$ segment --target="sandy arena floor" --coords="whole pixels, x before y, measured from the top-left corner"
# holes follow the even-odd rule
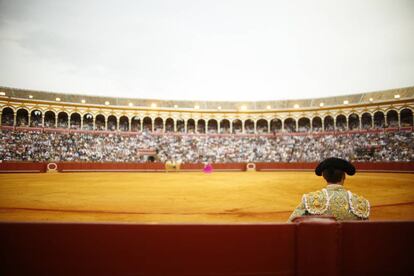
[[[323,179],[309,172],[264,172],[260,173],[234,172],[216,172],[209,175],[201,173],[68,173],[46,174],[0,174],[0,221],[56,221],[101,222],[177,223],[221,223],[284,222],[299,202],[303,193],[313,191],[324,187]],[[346,179],[346,188],[369,199],[372,205],[371,220],[395,219],[414,220],[414,174],[374,173],[359,173],[355,176]]]

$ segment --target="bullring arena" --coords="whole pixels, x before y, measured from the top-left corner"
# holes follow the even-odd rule
[[[22,90],[3,87],[1,98],[3,145],[1,170],[10,174],[1,174],[1,220],[22,221],[44,220],[49,221],[192,222],[208,223],[225,222],[284,222],[305,193],[322,188],[324,182],[310,172],[319,159],[291,149],[292,141],[316,147],[315,143],[327,143],[322,139],[337,139],[340,145],[361,140],[359,149],[344,156],[356,162],[363,172],[347,179],[347,187],[369,198],[372,203],[372,219],[413,219],[414,211],[412,130],[413,126],[413,88],[409,88],[322,99],[249,103],[227,102],[211,103],[118,99]],[[115,135],[116,139],[133,139],[122,142],[128,153],[119,152],[118,156],[100,156],[101,160],[89,159],[87,152],[82,156],[48,156],[28,154],[12,155],[18,148],[8,148],[10,136],[31,135],[30,140],[45,139],[50,135],[55,139],[83,139],[82,135],[106,139]],[[210,147],[218,147],[217,151],[223,151],[216,143],[245,143],[275,143],[284,150],[267,156],[241,154],[234,150],[221,157],[204,149],[206,142]],[[404,154],[395,154],[395,148],[388,149],[391,156],[382,157],[377,154],[383,140],[393,138],[404,146],[397,150],[409,150]],[[178,158],[183,164],[178,172],[165,174],[164,162]],[[186,156],[191,149],[181,139],[193,139],[203,156]],[[58,173],[14,174],[18,172],[46,172],[48,163],[56,164]],[[202,174],[202,162],[213,162],[213,174]],[[258,164],[254,173],[244,172],[248,162]],[[180,150],[166,146],[163,138],[180,145]],[[374,136],[375,141],[365,141],[363,136]],[[401,134],[406,141],[394,136]],[[147,161],[155,156],[155,162]],[[316,139],[308,142],[302,139]],[[157,137],[149,141],[147,137]],[[338,139],[350,139],[342,142]]]
[[[108,173],[71,173],[35,175],[31,174],[0,174],[1,183],[0,192],[1,210],[0,219],[4,221],[54,221],[77,222],[117,222],[164,223],[245,223],[286,222],[292,211],[300,202],[302,194],[323,188],[322,180],[310,172],[217,172],[207,176],[200,172],[160,173],[132,173],[126,172]],[[405,173],[376,173],[368,172],[359,174],[347,180],[347,188],[370,199],[371,205],[371,220],[414,220],[414,198],[413,175]]]
[[[371,204],[370,221],[377,222],[392,221],[401,233],[411,232],[414,215],[414,160],[413,125],[414,87],[328,98],[263,102],[195,102],[110,98],[65,94],[0,87],[0,101],[1,118],[0,173],[0,227],[11,227],[16,230],[4,230],[3,243],[20,240],[19,245],[13,244],[12,251],[18,247],[10,262],[26,251],[30,240],[24,241],[40,227],[50,227],[51,239],[62,231],[85,241],[85,253],[100,242],[100,238],[90,240],[86,238],[99,233],[116,243],[122,237],[105,228],[108,223],[118,229],[126,229],[124,223],[144,232],[141,236],[126,234],[132,243],[142,244],[140,236],[155,243],[147,248],[147,255],[162,259],[165,266],[154,268],[151,262],[143,262],[141,276],[152,270],[167,276],[170,271],[180,271],[177,267],[193,249],[183,252],[173,245],[173,236],[152,236],[157,231],[178,231],[177,238],[185,243],[190,239],[210,252],[222,247],[223,252],[230,250],[219,240],[247,239],[260,239],[252,232],[245,232],[247,228],[237,228],[241,225],[260,231],[269,227],[275,231],[289,231],[290,224],[284,224],[305,193],[321,189],[326,185],[313,171],[319,161],[332,155],[350,160],[357,167],[357,174],[346,178],[346,188],[369,199]],[[235,265],[233,271],[256,271],[265,265],[254,256],[246,255],[247,267]],[[301,236],[296,237],[300,245],[293,246],[295,239],[286,238],[276,241],[275,247],[284,248],[279,242],[285,242],[289,250],[302,250]],[[211,273],[229,266],[229,262],[209,264],[200,270]],[[205,233],[210,224],[220,236],[216,241],[200,239]],[[172,263],[150,250],[171,250],[176,256]],[[289,254],[278,258],[281,263],[290,267],[283,274],[292,274],[293,261]],[[391,252],[404,250],[412,243],[390,242]],[[206,259],[212,259],[206,255],[195,256],[194,271],[198,271]],[[77,247],[60,239],[56,246],[64,246],[68,252],[77,252]],[[269,261],[268,271],[281,271]],[[202,172],[207,163],[211,165],[213,172]],[[146,225],[155,225],[146,237]],[[54,271],[60,272],[58,262],[53,262]],[[349,224],[339,224],[344,234]],[[406,272],[409,266],[403,262],[401,271]],[[82,272],[74,266],[65,271]],[[36,236],[40,245],[45,235]],[[107,253],[104,258],[120,258]],[[121,267],[134,270],[129,263]],[[90,270],[96,272],[104,268],[100,266]],[[85,227],[85,232],[78,232],[77,227]],[[97,232],[88,227],[103,227]],[[393,234],[386,232],[384,242]],[[257,245],[261,251],[267,242]],[[400,238],[409,239],[409,235],[401,234]],[[266,256],[279,253],[269,250]],[[373,266],[366,271],[378,271]],[[187,231],[195,231],[186,236]]]

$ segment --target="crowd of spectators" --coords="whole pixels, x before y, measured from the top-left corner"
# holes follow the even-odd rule
[[[414,161],[414,132],[394,132],[331,134],[264,136],[216,136],[194,135],[158,135],[147,133],[124,135],[118,132],[111,133],[83,132],[49,132],[38,130],[23,131],[19,130],[0,130],[0,161],[50,161],[119,162],[148,162],[148,156],[140,155],[140,151],[151,149],[157,152],[156,161],[161,162],[172,161],[186,163],[198,163],[202,162],[221,163],[244,162],[316,162],[331,156],[343,158],[353,161],[379,162],[408,161]]]

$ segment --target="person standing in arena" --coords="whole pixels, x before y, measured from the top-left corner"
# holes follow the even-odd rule
[[[370,202],[364,198],[344,189],[343,185],[345,180],[345,173],[349,175],[354,175],[356,171],[354,166],[352,164],[345,160],[337,158],[328,158],[320,163],[315,170],[316,175],[323,176],[327,183],[327,187],[321,190],[303,195],[301,202],[298,207],[294,210],[289,219],[290,222],[298,217],[312,215],[326,215],[333,216],[338,220],[366,220],[369,218],[370,208]]]

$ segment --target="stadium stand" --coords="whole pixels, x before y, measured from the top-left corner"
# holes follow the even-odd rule
[[[169,160],[183,164],[183,169],[199,168],[199,163],[208,162],[224,169],[243,169],[247,162],[280,164],[316,162],[333,155],[357,162],[375,163],[380,162],[397,163],[406,168],[404,162],[413,163],[413,133],[414,87],[320,99],[242,103],[238,102],[200,102],[166,101],[138,99],[108,98],[46,92],[0,87],[0,111],[1,132],[0,159],[4,162],[111,162],[144,163],[148,161],[165,162]],[[264,170],[280,167],[279,165],[263,165]],[[58,165],[59,169],[66,166],[70,170],[78,170],[70,165]],[[154,171],[159,169],[156,165],[145,169]],[[157,158],[147,152],[156,152]],[[9,172],[18,168],[9,167]],[[0,165],[2,172],[5,166]]]
[[[309,134],[305,135],[239,136],[159,135],[146,134],[122,135],[118,133],[106,133],[84,132],[46,131],[27,128],[9,130],[5,129],[0,132],[0,160],[9,161],[58,162],[66,161],[93,162],[117,162],[144,163],[148,161],[147,156],[152,152],[157,152],[158,160],[163,163],[169,160],[174,160],[181,163],[201,163],[205,162],[216,163],[271,162],[289,163],[294,162],[316,162],[331,156],[335,156],[356,162],[414,162],[414,133],[410,131],[375,131]]]

